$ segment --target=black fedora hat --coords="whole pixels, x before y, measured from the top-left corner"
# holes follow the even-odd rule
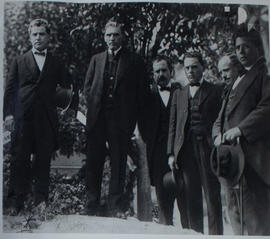
[[[175,170],[171,171],[170,171],[166,173],[163,177],[163,186],[167,189],[171,191],[182,190],[183,186],[183,180],[181,180],[177,182],[176,181],[175,174]],[[179,173],[181,173],[180,171]]]
[[[239,181],[242,175],[244,168],[245,163],[245,159],[243,151],[241,146],[238,142],[238,144],[232,145],[223,145],[223,144],[213,149],[211,153],[211,158],[210,162],[211,164],[211,168],[213,172],[218,178],[218,179],[222,185],[224,185],[228,187],[232,187],[236,185]]]
[[[61,88],[63,87],[57,87],[56,90],[56,106],[64,111],[65,111],[70,107],[73,97],[74,94],[72,85],[71,84],[71,89]]]

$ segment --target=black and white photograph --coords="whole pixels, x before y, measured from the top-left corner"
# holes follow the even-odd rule
[[[269,2],[265,1],[120,1],[48,1],[6,0],[1,3],[1,63],[0,99],[1,109],[1,211],[1,238],[13,238],[30,235],[39,238],[45,233],[61,235],[76,234],[75,238],[85,235],[92,237],[106,234],[105,238],[117,235],[137,235],[142,238],[155,235],[164,237],[211,236],[270,236],[270,101]]]

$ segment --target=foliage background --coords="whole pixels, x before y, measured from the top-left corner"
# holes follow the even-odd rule
[[[73,83],[77,89],[82,90],[88,64],[92,55],[105,49],[103,38],[103,26],[112,16],[117,16],[124,22],[127,47],[141,55],[145,61],[151,75],[151,59],[160,52],[172,58],[175,65],[181,65],[184,52],[189,49],[200,49],[207,66],[206,73],[211,81],[218,81],[217,64],[218,59],[222,54],[233,51],[231,37],[238,20],[238,4],[225,5],[221,4],[195,4],[142,2],[134,3],[72,3],[39,1],[13,2],[5,2],[4,9],[4,76],[5,80],[8,73],[8,67],[16,56],[22,54],[31,48],[28,38],[27,28],[31,20],[37,18],[46,18],[50,24],[51,30],[51,38],[50,49],[62,59],[73,78]],[[85,136],[84,127],[76,121],[72,112],[68,112],[64,115],[60,115],[60,153],[64,155],[69,156],[76,152],[85,153]],[[247,6],[250,15],[255,15],[263,10],[263,6]],[[81,109],[86,108],[81,97],[79,107]],[[264,31],[268,37],[268,27]],[[3,168],[7,175],[7,165]],[[230,9],[230,11],[225,11],[226,7]]]
[[[189,49],[200,49],[202,53],[207,66],[206,73],[212,81],[218,81],[217,66],[217,59],[225,52],[233,51],[231,38],[233,30],[237,24],[238,17],[237,13],[239,5],[235,4],[230,5],[218,4],[195,4],[140,2],[142,3],[76,3],[33,1],[27,1],[25,2],[5,2],[4,31],[5,50],[4,73],[5,79],[8,72],[8,67],[16,55],[22,54],[31,48],[27,30],[29,22],[36,18],[46,18],[51,25],[51,50],[62,58],[73,77],[75,88],[82,90],[88,64],[92,55],[105,49],[103,37],[103,27],[109,18],[117,15],[125,25],[126,43],[130,49],[143,56],[150,72],[151,72],[151,60],[158,52],[170,56],[177,65],[183,58],[183,53]],[[69,116],[61,116],[62,127],[60,137],[61,153],[68,156],[76,152],[84,152],[85,142],[83,127]],[[247,7],[250,15],[261,11],[263,6],[256,5]],[[80,108],[84,107],[83,102],[80,102]],[[225,11],[229,7],[230,11]],[[268,37],[268,28],[266,29]]]

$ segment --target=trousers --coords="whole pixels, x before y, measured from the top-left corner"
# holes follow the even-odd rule
[[[220,190],[220,185],[217,179],[210,169],[210,148],[206,140],[200,140],[193,134],[186,139],[180,152],[177,160],[180,170],[176,170],[176,179],[177,183],[182,185],[182,188],[177,199],[178,207],[180,211],[181,221],[182,227],[191,229],[204,234],[203,217],[203,205],[202,188],[203,188],[207,205],[208,225],[208,233],[211,235],[222,235],[223,233],[222,208]],[[183,183],[180,182],[182,179]]]

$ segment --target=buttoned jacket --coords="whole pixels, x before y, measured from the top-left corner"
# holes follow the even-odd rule
[[[218,118],[213,127],[213,138],[217,137],[223,130],[225,116],[228,124],[228,128],[239,127],[242,134],[240,138],[241,145],[245,156],[245,161],[251,166],[264,182],[270,185],[270,175],[269,171],[270,165],[270,123],[270,79],[267,74],[267,70],[264,59],[260,58],[257,62],[245,75],[235,89],[235,96],[232,100],[230,110],[225,114],[227,97],[224,101]]]
[[[167,152],[169,155],[173,155],[177,158],[187,136],[185,130],[186,124],[188,124],[189,104],[189,99],[190,95],[189,90],[189,84],[182,89],[177,89],[174,94],[171,105],[169,126],[168,147]],[[202,122],[204,122],[204,126],[206,134],[203,140],[211,147],[212,146],[211,133],[212,126],[217,117],[221,105],[221,101],[222,87],[215,85],[204,80],[196,94],[199,94],[199,101],[198,105],[201,116]]]

